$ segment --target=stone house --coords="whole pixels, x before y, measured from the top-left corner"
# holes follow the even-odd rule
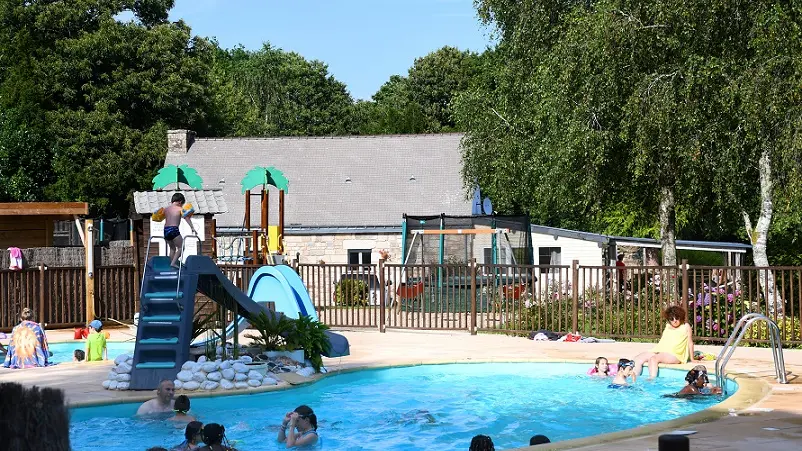
[[[196,138],[192,131],[172,130],[168,132],[168,146],[165,165],[189,165],[203,178],[205,190],[220,190],[228,211],[216,215],[217,253],[219,262],[240,262],[250,246],[245,225],[245,199],[240,181],[254,167],[275,167],[287,177],[289,184],[285,197],[284,234],[285,252],[291,258],[299,258],[300,263],[359,264],[377,263],[380,250],[387,250],[393,263],[401,262],[401,225],[404,214],[428,214],[470,215],[472,205],[461,178],[461,134],[258,138]],[[271,185],[268,189],[268,223],[278,225],[277,189]],[[260,226],[260,199],[253,195],[250,201],[250,229]]]

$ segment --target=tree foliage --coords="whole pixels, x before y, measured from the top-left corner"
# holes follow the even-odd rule
[[[0,0],[0,90],[0,108],[29,110],[34,117],[41,116],[43,121],[27,119],[21,130],[28,129],[38,137],[27,142],[31,155],[48,156],[33,163],[21,159],[18,173],[39,175],[48,185],[34,187],[29,198],[89,202],[93,212],[127,213],[132,190],[146,188],[164,157],[164,137],[167,126],[192,128],[202,133],[208,130],[207,118],[211,65],[213,58],[212,47],[207,40],[192,37],[189,28],[181,22],[166,23],[167,13],[173,0],[82,0],[69,2]],[[126,9],[135,13],[135,20],[123,23],[115,18]],[[1,138],[3,148],[14,149],[13,141]]]
[[[758,205],[758,157],[762,145],[786,151],[783,162],[794,161],[799,146],[786,139],[780,144],[770,135],[795,136],[799,117],[790,106],[793,91],[786,88],[799,85],[791,67],[799,67],[798,40],[778,39],[782,32],[798,37],[798,7],[774,2],[637,2],[629,0],[584,1],[541,1],[481,0],[476,3],[481,18],[495,26],[500,40],[496,51],[502,62],[496,65],[489,83],[478,84],[459,97],[456,106],[457,123],[465,129],[464,176],[468,187],[477,181],[501,209],[529,213],[539,223],[624,234],[653,234],[660,229],[667,264],[674,263],[666,251],[676,233],[687,238],[715,239],[742,236],[741,209],[754,212]],[[745,98],[778,99],[774,102],[743,102]],[[759,88],[760,82],[779,92],[771,93]],[[794,165],[783,166],[780,174],[788,174]]]

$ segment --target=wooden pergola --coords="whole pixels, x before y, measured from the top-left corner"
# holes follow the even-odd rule
[[[53,236],[54,220],[69,220],[88,214],[88,203],[82,202],[16,202],[14,203],[0,203],[0,248],[15,247],[24,248],[53,246]]]

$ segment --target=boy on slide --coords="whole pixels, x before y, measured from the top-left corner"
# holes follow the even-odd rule
[[[169,246],[172,257],[171,262],[171,266],[177,268],[179,267],[182,251],[183,239],[180,233],[179,227],[182,216],[191,229],[193,234],[197,235],[189,216],[184,216],[182,208],[185,202],[185,197],[180,193],[176,193],[172,196],[170,205],[164,209],[165,221],[164,232],[164,236]]]

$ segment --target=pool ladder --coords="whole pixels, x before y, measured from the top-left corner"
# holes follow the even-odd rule
[[[772,350],[776,377],[779,383],[786,384],[788,383],[786,374],[779,328],[776,323],[766,316],[759,313],[749,313],[741,318],[738,322],[729,338],[716,359],[716,377],[717,385],[722,388],[725,396],[727,392],[726,385],[725,369],[728,362],[745,333],[748,328],[755,322],[760,321],[766,321],[769,331],[770,345]]]

